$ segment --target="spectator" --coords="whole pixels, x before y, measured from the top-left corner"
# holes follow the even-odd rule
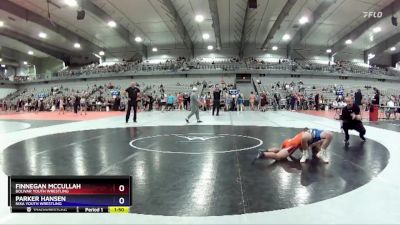
[[[320,104],[319,106],[320,100],[320,95],[318,92],[315,96],[315,107],[317,111],[320,109]]]
[[[190,103],[189,96],[187,93],[184,93],[183,96],[184,109],[187,110],[188,110],[189,104]]]
[[[265,91],[263,91],[260,96],[261,99],[260,100],[261,104],[260,102],[261,107],[261,111],[264,112],[265,112],[267,108],[266,109],[267,105],[267,102],[268,104],[267,99],[267,95]]]
[[[380,93],[378,89],[376,88],[374,88],[374,96],[371,102],[373,105],[379,105],[380,103]]]
[[[362,99],[363,97],[360,89],[358,89],[356,93],[354,95],[355,100],[355,104],[360,107],[362,104]]]
[[[388,109],[387,107],[385,111],[386,117],[387,119],[391,119],[390,118],[393,113],[395,116],[395,107],[394,109],[395,105],[393,99],[393,98],[391,95],[388,102],[387,101],[387,105]]]
[[[167,98],[167,110],[170,111],[170,110],[175,108],[174,107],[175,98],[171,93]]]

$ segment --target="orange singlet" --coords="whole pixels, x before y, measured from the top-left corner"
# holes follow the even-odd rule
[[[294,137],[290,139],[286,139],[282,144],[282,148],[289,148],[288,150],[289,154],[291,154],[297,149],[301,147],[302,143],[302,139],[304,132],[305,131],[303,131],[299,133]]]

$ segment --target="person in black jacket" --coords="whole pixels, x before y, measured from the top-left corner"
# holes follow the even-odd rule
[[[356,105],[360,107],[362,104],[362,97],[363,97],[360,89],[358,89],[358,90],[355,94],[354,96],[355,102]]]
[[[78,113],[78,108],[80,104],[80,98],[77,92],[74,97],[73,108],[74,110],[74,114],[77,115]]]
[[[125,91],[126,96],[127,94],[128,99],[127,106],[126,119],[126,123],[128,123],[132,107],[133,107],[134,114],[133,118],[133,122],[137,123],[137,115],[136,117],[137,111],[137,101],[140,94],[140,90],[135,82],[132,82],[130,87],[128,87]]]
[[[352,97],[346,97],[345,99],[347,106],[342,109],[342,113],[341,117],[342,121],[342,128],[345,134],[345,144],[348,145],[349,143],[349,135],[348,131],[351,129],[355,130],[360,133],[359,134],[360,138],[364,141],[365,141],[365,137],[364,136],[366,132],[366,130],[361,121],[360,109],[357,105],[353,103],[353,101]]]
[[[378,89],[376,88],[374,88],[375,94],[371,102],[373,106],[374,105],[379,105],[380,101],[380,93]]]
[[[213,91],[213,104],[212,115],[214,116],[215,109],[217,111],[216,116],[219,116],[220,102],[221,95],[221,91],[218,86],[219,85],[215,85],[215,87]]]
[[[318,111],[320,106],[319,107],[319,102],[320,96],[318,92],[315,96],[315,100],[314,98],[315,102],[315,106],[317,111]]]
[[[149,105],[149,109],[147,110],[152,111],[153,109],[153,104],[154,100],[152,94],[149,94],[148,97]]]

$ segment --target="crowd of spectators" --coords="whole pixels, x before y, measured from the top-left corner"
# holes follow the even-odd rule
[[[241,60],[236,57],[214,60],[205,60],[202,58],[196,58],[188,60],[184,57],[179,57],[175,59],[166,59],[165,62],[161,62],[153,64],[148,61],[139,61],[118,63],[108,66],[93,64],[77,69],[65,69],[57,73],[59,77],[86,75],[102,73],[115,73],[129,71],[186,71],[199,69],[208,70],[214,69],[229,70],[236,70],[241,68],[252,69],[260,69],[300,71],[310,70],[315,71],[323,71],[343,73],[345,72],[352,73],[365,73],[385,75],[389,74],[387,69],[383,69],[375,66],[366,67],[343,60],[338,60],[333,63],[324,64],[316,63],[307,60],[299,61],[283,58],[281,58],[275,62],[268,61],[262,58],[248,57]]]
[[[345,97],[350,96],[354,98],[356,104],[366,111],[370,110],[373,104],[379,105],[384,112],[390,117],[393,114],[396,119],[396,112],[400,114],[400,94],[398,90],[393,92],[381,92],[377,89],[366,85],[362,88],[366,93],[362,93],[361,88],[347,88],[347,90],[341,85],[335,85],[317,86],[313,85],[307,86],[301,80],[298,82],[277,82],[271,85],[270,88],[264,88],[260,84],[257,88],[268,95],[268,102],[273,109],[285,109],[294,111],[301,110],[338,110],[345,106],[344,99]]]
[[[227,84],[223,82],[217,84],[221,90],[220,106],[226,111],[233,111],[256,110],[263,111],[284,109],[293,111],[302,110],[335,110],[344,106],[344,97],[353,95],[357,104],[367,112],[376,96],[380,96],[381,101],[377,104],[381,106],[391,106],[384,111],[396,117],[396,107],[400,105],[400,93],[383,94],[374,88],[374,95],[362,93],[360,89],[354,89],[344,90],[343,85],[329,85],[316,87],[315,85],[307,86],[301,80],[297,82],[278,82],[271,84],[266,88],[258,81],[255,92],[247,96],[239,92],[231,92],[236,89],[233,83]],[[40,90],[21,90],[9,95],[0,101],[3,111],[32,111],[36,112],[45,111],[60,111],[60,101],[66,111],[73,111],[76,104],[80,108],[85,107],[89,111],[125,111],[127,99],[124,94],[124,87],[118,86],[111,83],[100,85],[94,85],[79,89],[71,89],[63,86]],[[161,111],[190,110],[190,91],[170,91],[162,84],[146,84],[142,82],[137,85],[142,91],[138,100],[138,110],[143,111],[157,110]],[[203,104],[202,111],[211,110],[213,105],[213,93],[216,84],[204,80],[186,84],[177,83],[176,87],[187,86],[185,90],[191,90],[194,86],[201,90],[199,98]],[[370,86],[365,86],[364,90],[371,90]]]
[[[334,73],[334,72],[339,73],[364,74],[385,75],[389,75],[393,74],[389,72],[389,68],[381,68],[375,65],[369,65],[360,63],[356,63],[346,60],[337,60],[333,62],[329,61],[326,65],[326,63],[319,63],[314,61],[308,60],[304,60],[299,63],[302,69],[312,71],[320,71]]]
[[[313,71],[335,73],[366,74],[400,76],[400,72],[392,68],[382,68],[377,66],[351,62],[346,60],[337,60],[333,62],[329,61],[322,63],[317,60],[294,60],[283,58],[276,60],[263,58],[249,57],[242,59],[236,57],[218,58],[212,59],[199,57],[191,59],[181,56],[174,59],[166,59],[162,62],[154,63],[148,60],[137,59],[124,60],[120,63],[107,65],[95,63],[77,68],[65,68],[53,75],[59,77],[90,76],[90,75],[106,73],[118,73],[130,71],[134,72],[145,71],[170,71],[175,72],[179,71],[202,70],[211,70],[234,71],[241,69],[270,70],[303,71]],[[34,78],[27,76],[14,76],[14,81],[26,81]],[[5,80],[10,78],[5,76],[0,76],[0,79]],[[38,75],[36,79],[43,79],[43,76]]]
[[[21,112],[29,111],[27,112],[54,111],[60,108],[60,101],[64,103],[64,108],[72,109],[73,105],[77,103],[82,98],[87,99],[96,91],[103,87],[94,85],[92,86],[87,86],[87,88],[77,89],[71,89],[63,86],[57,87],[53,87],[49,89],[37,90],[35,88],[31,90],[27,89],[21,90],[11,94],[2,99],[0,103],[3,111],[12,111]]]
[[[66,68],[56,73],[55,76],[60,77],[88,76],[96,74],[109,73],[117,73],[130,71],[134,72],[145,71],[170,71],[175,72],[179,71],[202,70],[211,70],[234,71],[241,69],[270,70],[303,71],[319,71],[333,73],[374,74],[377,75],[387,75],[400,74],[394,70],[387,68],[382,68],[375,66],[369,66],[365,64],[359,64],[344,60],[337,60],[334,62],[320,63],[310,60],[294,60],[282,58],[275,61],[268,60],[263,58],[248,57],[241,60],[236,57],[224,58],[220,58],[213,60],[201,58],[196,58],[189,60],[184,57],[179,57],[175,59],[167,59],[163,62],[153,63],[147,60],[143,61],[141,59],[128,61],[124,61],[121,63],[116,63],[111,65],[95,64],[95,63],[78,68]],[[27,76],[15,76],[13,81],[25,81],[31,78]],[[0,79],[9,79],[6,77],[2,76]],[[38,75],[38,79],[44,78]]]

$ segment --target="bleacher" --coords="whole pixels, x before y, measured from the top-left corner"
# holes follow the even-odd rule
[[[386,68],[370,67],[366,64],[347,61],[340,61],[328,63],[328,61],[310,59],[302,60],[295,60],[255,57],[251,57],[240,60],[233,58],[219,58],[211,59],[195,58],[191,60],[186,60],[168,59],[139,62],[128,62],[118,63],[111,65],[96,65],[92,64],[81,68],[64,69],[51,78],[47,76],[38,74],[35,78],[31,78],[27,81],[17,81],[20,82],[28,82],[33,80],[70,79],[75,79],[79,77],[93,77],[124,76],[135,74],[140,74],[186,72],[196,73],[197,71],[201,73],[212,70],[214,74],[220,71],[225,73],[230,72],[250,72],[260,70],[266,71],[293,72],[304,74],[316,74],[331,75],[329,74],[360,75],[367,76],[369,75],[382,76],[382,80],[385,76],[400,77],[400,72],[392,68]]]
[[[11,97],[17,90],[18,89],[10,88],[0,88],[0,99],[7,97]]]
[[[258,91],[265,91],[271,94],[277,93],[281,94],[282,97],[292,93],[293,92],[298,92],[298,82],[302,80],[304,89],[302,92],[305,96],[314,95],[318,93],[322,94],[327,102],[331,102],[336,99],[336,95],[335,88],[343,87],[344,91],[344,95],[348,93],[352,95],[359,89],[362,91],[364,98],[371,98],[374,94],[373,87],[377,87],[380,91],[381,95],[388,96],[394,95],[395,96],[400,96],[400,89],[398,89],[398,83],[383,83],[368,81],[349,80],[323,79],[292,78],[290,77],[260,77],[258,78],[252,78],[255,80],[259,80],[262,84],[257,85]],[[297,85],[292,89],[285,90],[282,86],[284,83],[289,84],[293,82]],[[280,88],[276,88],[276,83],[280,81]]]

